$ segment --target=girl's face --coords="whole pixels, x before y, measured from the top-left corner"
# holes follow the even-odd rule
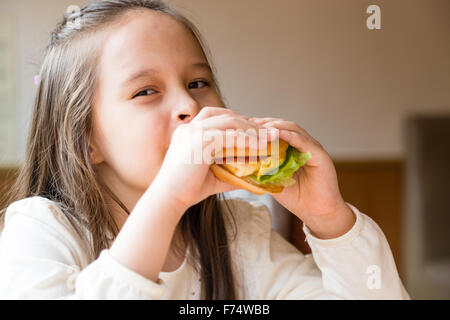
[[[126,205],[136,202],[149,186],[159,170],[169,145],[172,133],[179,124],[190,122],[203,106],[223,106],[212,82],[212,74],[200,47],[194,37],[183,25],[166,15],[149,10],[141,10],[127,13],[107,36],[99,60],[99,74],[93,111],[93,134],[91,142],[92,149],[91,158],[108,185]]]

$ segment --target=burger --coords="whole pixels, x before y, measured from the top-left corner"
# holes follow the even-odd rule
[[[278,193],[282,192],[284,188],[295,183],[295,181],[292,177],[294,173],[308,161],[312,157],[309,152],[300,152],[283,140],[277,140],[277,142],[268,142],[266,148],[226,148],[214,155],[214,163],[210,168],[214,175],[220,180],[258,195],[269,193]]]

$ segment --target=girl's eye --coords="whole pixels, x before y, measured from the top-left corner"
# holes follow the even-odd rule
[[[189,84],[189,89],[199,89],[204,87],[209,86],[209,82],[200,80],[198,81],[196,81]],[[196,86],[195,84],[200,84],[198,83],[203,83],[203,87],[202,85],[198,86],[198,85]]]
[[[200,80],[199,81],[195,81],[190,83],[189,85],[189,89],[198,89],[209,86],[210,85],[209,82]],[[157,92],[156,91],[152,89],[146,89],[137,93],[133,98],[135,98],[141,96],[147,96]]]
[[[152,89],[146,89],[144,90],[143,90],[136,94],[133,98],[140,96],[146,96],[151,94],[151,92],[155,93],[156,91]]]

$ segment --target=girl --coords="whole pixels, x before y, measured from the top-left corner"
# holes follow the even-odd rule
[[[91,3],[79,12],[66,16],[53,32],[41,69],[25,163],[2,216],[4,223],[0,244],[0,294],[1,298],[66,299],[284,299],[368,298],[397,299],[409,298],[401,282],[387,241],[375,222],[342,199],[332,161],[321,145],[295,123],[273,118],[249,119],[223,107],[223,99],[199,33],[191,23],[159,0],[110,0]],[[302,220],[312,254],[305,256],[272,229],[270,215],[265,206],[241,200],[224,200],[216,195],[236,188],[216,180],[206,163],[181,163],[178,158],[198,147],[187,141],[201,131],[218,130],[225,136],[225,129],[257,129],[273,127],[270,139],[284,139],[299,151],[311,151],[312,159],[295,175],[296,183],[274,198]]]

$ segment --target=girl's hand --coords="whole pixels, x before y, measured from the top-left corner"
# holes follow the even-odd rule
[[[235,188],[218,180],[210,170],[210,164],[203,159],[203,149],[206,155],[213,153],[214,149],[207,149],[208,141],[203,142],[202,135],[213,132],[216,137],[226,137],[226,129],[253,128],[257,126],[244,117],[224,108],[205,107],[188,123],[179,125],[174,131],[160,168],[155,178],[134,207],[110,249],[112,256],[125,266],[156,283],[172,245],[178,223],[188,208],[213,194],[234,190]],[[194,158],[197,152],[201,152],[199,160]],[[148,252],[152,253],[152,258],[148,259]],[[192,161],[185,159],[193,155]],[[213,141],[212,145],[219,148]],[[201,139],[195,139],[198,134]]]
[[[211,154],[214,150],[214,139],[208,142],[201,138],[207,136],[217,138],[222,137],[225,146],[226,139],[227,129],[241,129],[246,130],[252,128],[256,131],[257,125],[249,121],[247,117],[240,115],[229,109],[212,107],[204,107],[190,123],[180,125],[173,133],[170,145],[165,156],[162,166],[149,189],[158,191],[158,195],[167,195],[168,199],[177,209],[181,214],[191,206],[214,194],[238,189],[217,179],[209,169],[212,162],[207,162],[208,158],[202,154]]]
[[[325,239],[335,238],[346,233],[355,224],[355,216],[342,197],[339,190],[336,172],[332,160],[321,144],[313,138],[302,128],[293,122],[275,118],[254,118],[249,121],[264,127],[277,129],[279,137],[301,152],[311,152],[312,158],[292,176],[297,182],[293,185],[285,188],[281,194],[272,194],[275,199],[305,223],[315,236]]]

